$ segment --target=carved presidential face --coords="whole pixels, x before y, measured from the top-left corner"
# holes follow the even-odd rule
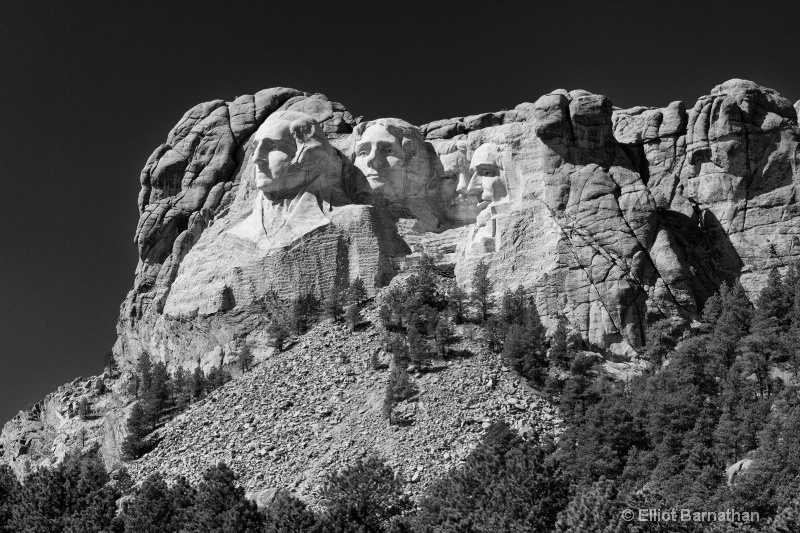
[[[477,205],[481,197],[468,192],[469,180],[468,176],[469,164],[466,154],[467,142],[461,141],[454,146],[445,146],[449,153],[439,153],[439,157],[442,167],[440,178],[440,190],[443,203],[445,207],[445,215],[450,220],[467,223],[474,222],[479,212]]]
[[[299,112],[285,112],[270,117],[260,126],[253,138],[254,151],[252,157],[253,170],[256,186],[268,198],[274,200],[280,199],[308,186],[321,177],[340,173],[340,163],[333,149],[322,132],[320,125],[311,117]]]
[[[502,165],[502,148],[492,143],[488,143],[480,146],[474,153],[470,162],[470,170],[471,178],[466,191],[471,194],[479,195],[481,200],[477,207],[481,210],[493,203],[497,203],[508,196]]]
[[[361,170],[369,182],[373,190],[379,191],[385,194],[402,187],[405,176],[406,153],[402,145],[402,139],[390,132],[386,126],[379,124],[373,124],[367,128],[355,146],[355,166]]]

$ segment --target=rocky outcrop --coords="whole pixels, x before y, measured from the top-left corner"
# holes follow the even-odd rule
[[[140,253],[134,286],[121,308],[115,353],[125,371],[144,350],[175,368],[231,364],[244,341],[265,359],[271,351],[265,327],[274,292],[286,298],[308,293],[323,297],[335,283],[361,277],[371,297],[403,272],[414,271],[422,253],[431,255],[467,289],[476,266],[484,261],[497,291],[524,286],[534,297],[541,316],[550,328],[562,314],[589,349],[610,356],[635,357],[645,342],[649,322],[666,317],[684,323],[696,318],[721,282],[739,279],[752,296],[763,286],[768,270],[796,262],[800,248],[796,185],[800,178],[798,108],[774,91],[745,80],[729,80],[692,105],[674,101],[662,108],[614,108],[610,98],[583,90],[560,89],[509,110],[436,121],[418,128],[396,117],[362,121],[325,96],[279,87],[229,101],[205,102],[186,113],[147,162],[141,176],[140,217],[135,239]],[[1,439],[3,459],[19,466],[35,455],[40,462],[73,445],[57,438],[76,439],[82,425],[62,413],[65,400],[48,399],[42,404],[8,423]],[[118,385],[119,403],[104,409],[88,440],[101,443],[108,465],[116,464],[127,400]],[[287,363],[286,371],[303,372],[301,367]],[[331,346],[316,347],[324,355]]]
[[[21,412],[5,424],[0,433],[0,464],[8,464],[19,477],[41,466],[48,466],[62,460],[67,453],[85,451],[94,446],[99,446],[104,463],[110,470],[120,464],[120,445],[125,433],[125,421],[130,405],[123,389],[123,381],[105,375],[86,379],[80,378],[62,386],[28,410]],[[86,411],[81,417],[80,404],[85,401]]]
[[[795,259],[794,182],[797,171],[797,113],[789,102],[773,91],[740,79],[717,86],[690,109],[680,101],[661,108],[614,109],[609,98],[582,90],[558,90],[515,109],[438,121],[416,128],[397,118],[370,121],[353,131],[357,122],[339,103],[290,89],[271,89],[227,103],[216,100],[191,109],[152,156],[142,172],[141,217],[136,238],[141,253],[135,285],[122,308],[116,352],[131,362],[143,349],[175,364],[208,366],[229,361],[234,339],[257,333],[267,314],[263,295],[272,290],[291,297],[308,290],[321,296],[334,279],[363,277],[371,294],[404,267],[408,253],[425,251],[454,264],[458,281],[467,287],[476,263],[486,261],[498,287],[523,285],[532,292],[548,326],[563,313],[590,348],[632,355],[644,344],[647,322],[667,315],[692,320],[721,282],[740,278],[750,292],[759,290],[767,269],[788,264]],[[340,158],[346,203],[311,225],[320,228],[274,251],[230,236],[251,211],[258,191],[253,180],[253,133],[270,118],[288,111],[306,113],[318,122]],[[482,178],[486,183],[467,183],[486,163],[471,161],[487,143],[497,147],[496,175]],[[381,136],[399,155],[376,162]],[[446,230],[466,226],[466,234]],[[479,210],[462,205],[478,201]],[[480,200],[483,187],[494,188]]]
[[[694,267],[704,265],[703,273],[714,281],[739,279],[751,295],[760,289],[771,267],[785,267],[798,259],[798,226],[795,202],[795,185],[799,179],[797,110],[775,91],[745,80],[734,79],[715,87],[708,96],[702,96],[686,114],[681,103],[676,101],[665,109],[636,108],[614,112],[615,135],[639,163],[641,174],[659,204],[673,220],[684,214],[705,236],[706,258]],[[696,248],[684,249],[686,255],[696,254]]]
[[[381,413],[390,354],[384,353],[376,329],[369,327],[352,332],[342,325],[319,324],[290,349],[263,359],[254,369],[217,390],[157,431],[158,447],[141,459],[126,465],[137,481],[158,470],[169,479],[182,475],[196,482],[207,468],[223,460],[235,470],[252,498],[268,497],[277,489],[289,489],[311,501],[318,501],[323,474],[343,468],[373,450],[381,453],[416,492],[460,462],[478,442],[489,424],[501,418],[524,435],[554,435],[557,422],[555,408],[532,392],[517,375],[502,366],[500,355],[490,353],[467,341],[453,348],[475,350],[475,356],[468,359],[453,359],[433,372],[411,376],[420,393],[396,407],[395,416],[403,416],[409,423],[390,426]],[[374,305],[365,311],[366,321],[376,322]],[[375,353],[381,369],[372,368],[370,361]]]

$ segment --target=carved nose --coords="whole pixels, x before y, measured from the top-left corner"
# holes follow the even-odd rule
[[[377,147],[373,147],[368,155],[365,160],[366,165],[371,168],[376,169],[380,168],[381,164],[381,159],[377,156],[379,155]]]
[[[483,192],[483,187],[482,187],[480,178],[477,172],[472,176],[466,191],[470,194],[479,194]]]
[[[457,186],[456,191],[460,194],[465,196],[469,195],[469,181],[465,172],[459,172]]]

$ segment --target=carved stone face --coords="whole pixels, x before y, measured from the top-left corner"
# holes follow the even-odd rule
[[[361,170],[373,189],[390,198],[397,196],[402,192],[404,186],[406,154],[402,144],[402,140],[388,130],[383,124],[373,124],[367,128],[355,146],[355,166]]]
[[[325,137],[319,124],[310,116],[297,112],[285,112],[269,118],[260,126],[253,138],[254,149],[252,159],[255,185],[268,199],[277,200],[290,195],[324,175],[338,174],[340,165],[333,149]]]
[[[480,196],[481,200],[477,207],[482,210],[491,204],[497,204],[509,195],[505,184],[504,173],[502,166],[502,148],[492,142],[480,146],[473,155],[470,162],[470,170],[471,178],[466,192]]]
[[[466,143],[460,141],[461,144],[449,153],[439,154],[439,158],[443,168],[440,177],[441,196],[445,209],[445,215],[449,220],[466,223],[474,222],[480,210],[477,207],[480,197],[468,192],[469,180],[468,176],[469,164],[466,154]]]

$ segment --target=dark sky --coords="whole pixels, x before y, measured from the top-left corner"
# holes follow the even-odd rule
[[[102,356],[113,345],[118,308],[132,284],[136,260],[134,237],[139,172],[149,155],[188,108],[214,98],[229,99],[276,85],[321,92],[367,118],[394,116],[419,124],[437,119],[509,108],[557,88],[581,88],[608,95],[616,106],[660,106],[682,99],[690,106],[715,85],[734,77],[750,79],[779,91],[793,102],[800,98],[800,10],[796,1],[696,2],[655,1],[445,2],[253,2],[35,2],[0,0],[0,199],[0,424],[65,381],[102,372]]]

